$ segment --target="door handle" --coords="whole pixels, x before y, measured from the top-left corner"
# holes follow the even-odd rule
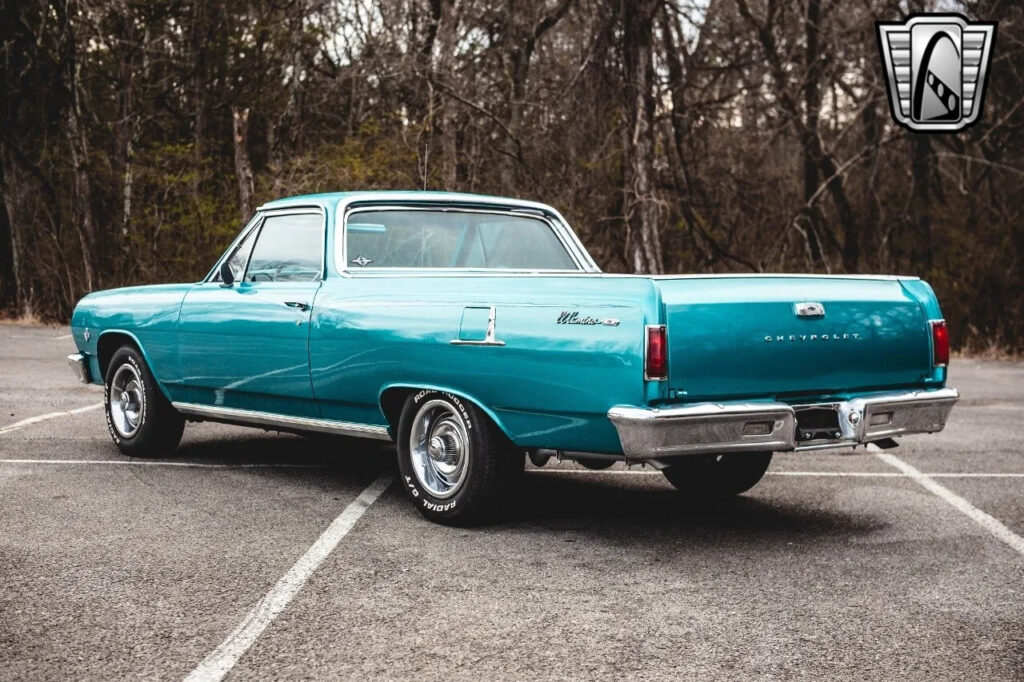
[[[283,304],[289,307],[295,308],[301,311],[310,311],[310,306],[307,302],[295,301],[285,301]]]

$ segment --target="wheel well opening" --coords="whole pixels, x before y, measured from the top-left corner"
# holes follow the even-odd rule
[[[380,404],[382,412],[387,420],[393,434],[397,434],[400,416],[406,400],[408,396],[415,392],[415,389],[405,388],[391,388],[383,392],[380,398]]]
[[[126,334],[113,332],[102,335],[97,342],[97,357],[99,364],[101,374],[101,378],[105,376],[113,355],[121,346],[129,345],[138,349],[137,345],[131,337]]]

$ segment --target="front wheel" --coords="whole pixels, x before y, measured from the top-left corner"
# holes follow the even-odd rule
[[[769,466],[773,452],[756,452],[754,453],[732,453],[716,455],[698,455],[682,457],[662,471],[668,480],[681,492],[689,498],[701,500],[718,499],[738,495],[750,489],[760,481]]]
[[[523,455],[479,408],[450,393],[424,390],[409,396],[400,416],[397,443],[399,467],[404,490],[425,517],[436,522],[453,525],[471,525],[490,520],[506,498],[524,464]]]
[[[124,345],[115,352],[107,369],[104,385],[104,403],[108,429],[114,442],[123,454],[136,457],[145,456],[154,457],[168,454],[176,448],[182,436],[185,421],[182,415],[176,411],[162,393],[139,350],[133,346]]]

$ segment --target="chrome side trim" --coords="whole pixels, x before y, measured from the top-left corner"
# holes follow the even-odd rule
[[[814,405],[792,405],[776,402],[752,403],[706,403],[658,408],[619,406],[610,409],[607,416],[617,429],[625,458],[639,460],[678,455],[768,450],[777,451],[804,451],[855,446],[897,436],[941,431],[959,395],[957,389],[944,388],[914,391],[877,393],[827,404],[837,410],[841,436],[831,440],[797,441],[797,414],[800,408]]]
[[[386,427],[359,423],[288,416],[251,410],[177,402],[173,402],[172,406],[184,415],[201,419],[250,426],[258,426],[276,428],[289,431],[311,431],[356,437],[392,441]]]
[[[67,361],[79,382],[86,384],[91,383],[88,361],[83,354],[77,353],[67,356]]]

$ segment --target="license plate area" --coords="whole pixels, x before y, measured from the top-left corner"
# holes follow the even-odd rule
[[[794,406],[797,427],[796,432],[796,439],[799,444],[812,441],[835,441],[842,438],[838,405],[829,404],[825,405]]]

